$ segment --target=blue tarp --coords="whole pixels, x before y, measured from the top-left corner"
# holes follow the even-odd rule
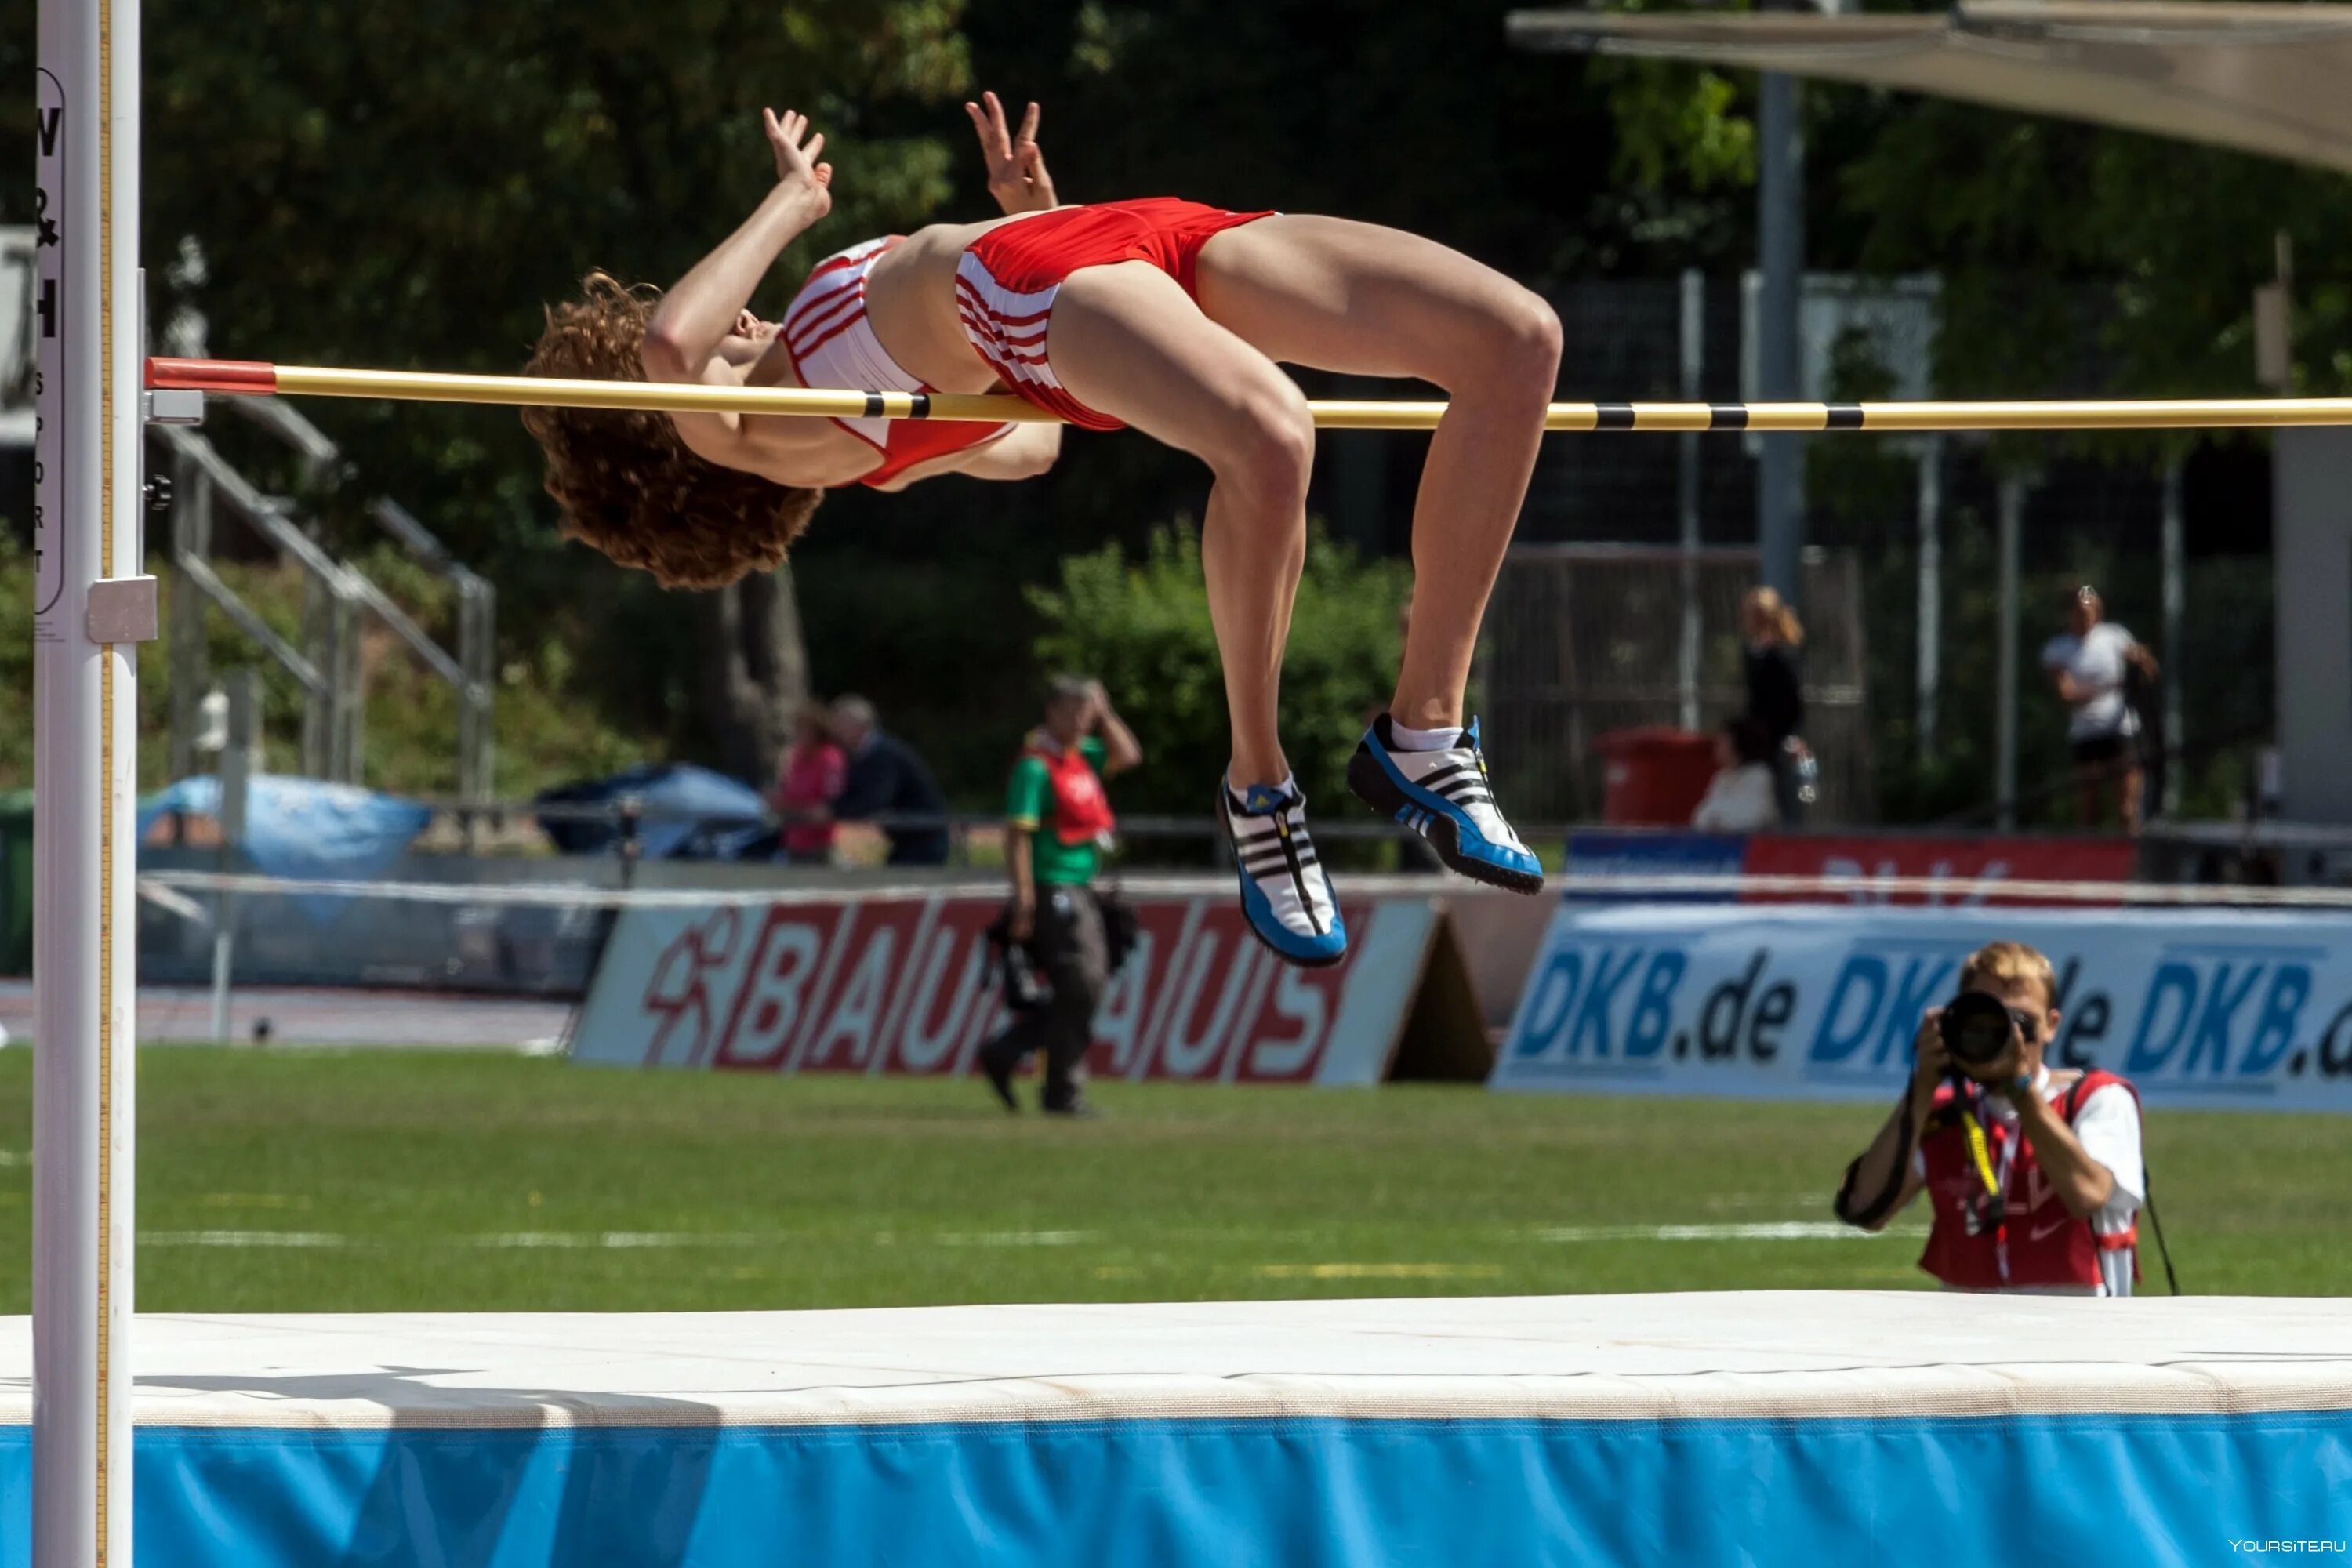
[[[380,875],[396,860],[428,823],[431,812],[419,804],[358,786],[283,775],[257,775],[249,782],[244,858],[265,875],[310,879],[367,879]],[[140,803],[138,833],[144,843],[153,824],[169,812],[215,817],[220,806],[220,785],[215,776],[201,775],[181,780]]]
[[[766,823],[766,804],[759,794],[737,779],[691,764],[648,764],[601,780],[567,784],[542,792],[534,800],[538,805],[603,805],[635,796],[643,812],[636,835],[644,858],[735,859],[761,855],[772,847],[773,831]],[[610,853],[622,835],[615,820],[542,818],[541,826],[551,840],[566,854]]]

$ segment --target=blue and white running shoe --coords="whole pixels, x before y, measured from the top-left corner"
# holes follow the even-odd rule
[[[1456,734],[1453,744],[1432,750],[1402,750],[1394,747],[1390,715],[1379,715],[1350,759],[1347,774],[1349,788],[1361,799],[1422,835],[1447,868],[1480,882],[1521,893],[1537,894],[1543,887],[1542,867],[1497,810],[1493,799],[1475,720]]]
[[[1238,870],[1242,910],[1252,932],[1278,956],[1296,964],[1316,968],[1338,963],[1346,954],[1347,936],[1332,889],[1305,825],[1305,796],[1287,779],[1281,786],[1254,785],[1240,793],[1223,784],[1218,791],[1220,814],[1229,836]]]

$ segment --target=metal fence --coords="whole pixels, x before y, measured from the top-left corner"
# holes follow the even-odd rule
[[[1480,663],[1481,697],[1498,793],[1524,818],[1589,820],[1601,816],[1604,789],[1597,740],[1611,731],[1633,726],[1685,724],[1706,730],[1745,709],[1738,604],[1757,580],[1756,552],[1738,548],[1550,544],[1515,547],[1497,583]],[[1864,699],[1859,564],[1852,552],[1812,550],[1804,556],[1806,737],[1821,762],[1820,798],[1809,819],[1817,824],[1867,820],[1874,814]]]
[[[265,658],[292,677],[304,690],[301,766],[309,776],[348,782],[362,780],[367,666],[362,651],[361,622],[371,617],[402,644],[421,668],[453,688],[459,714],[453,779],[462,797],[485,800],[493,791],[496,595],[491,584],[457,561],[423,524],[390,498],[375,497],[363,509],[368,521],[421,566],[451,584],[455,632],[446,648],[357,566],[320,543],[302,506],[291,499],[264,492],[195,429],[161,425],[154,431],[172,472],[172,551],[175,571],[166,645],[172,669],[168,763],[174,779],[196,772],[200,704],[209,685],[206,620],[213,610],[229,618]],[[278,635],[215,571],[216,518],[223,510],[252,530],[269,551],[302,568],[304,588],[300,646]],[[230,399],[228,406],[296,452],[310,485],[321,491],[345,480],[347,466],[336,446],[303,416],[278,399]]]

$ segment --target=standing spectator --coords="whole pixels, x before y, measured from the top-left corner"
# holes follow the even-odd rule
[[[2094,586],[2085,583],[2072,590],[2066,600],[2067,632],[2051,639],[2042,651],[2042,663],[2069,713],[2067,737],[2076,781],[2083,825],[2088,829],[2103,825],[2105,801],[2113,799],[2124,833],[2137,835],[2140,829],[2142,773],[2135,742],[2141,721],[2128,700],[2126,687],[2134,673],[2152,680],[2158,671],[2155,658],[2121,626],[2103,618],[2103,600]]]
[[[1805,633],[1800,617],[1774,588],[1759,585],[1750,590],[1742,603],[1743,667],[1748,696],[1746,718],[1760,725],[1768,744],[1781,821],[1794,825],[1801,808],[1799,772],[1810,764],[1811,755],[1801,738],[1804,714],[1800,660]]]
[[[881,827],[889,844],[887,864],[901,866],[939,866],[947,862],[949,841],[945,825],[946,803],[929,767],[908,743],[878,728],[875,707],[861,696],[850,695],[837,699],[831,708],[832,731],[847,757],[843,787],[834,802],[831,816],[840,821],[862,821],[877,817],[929,819],[921,826],[887,820]]]
[[[845,782],[846,757],[834,739],[830,710],[821,702],[807,701],[798,710],[793,741],[780,758],[776,784],[771,794],[771,805],[784,824],[780,840],[784,858],[792,864],[826,864],[830,861],[835,836],[832,808]]]
[[[1717,769],[1691,820],[1691,826],[1703,832],[1748,833],[1777,826],[1780,820],[1769,743],[1762,725],[1750,718],[1727,720],[1717,735]]]
[[[1102,907],[1092,888],[1102,848],[1116,824],[1101,781],[1136,765],[1142,753],[1133,733],[1116,713],[1099,682],[1064,677],[1051,685],[1043,725],[1028,736],[1013,768],[1008,794],[1006,856],[1011,891],[1005,923],[1008,940],[1024,946],[1053,993],[1045,1005],[1022,1013],[1009,1028],[982,1047],[981,1060],[989,1081],[1008,1110],[1016,1110],[1012,1076],[1031,1051],[1043,1049],[1047,1066],[1040,1109],[1055,1114],[1089,1114],[1080,1086],[1094,1015],[1109,976],[1108,943]]]

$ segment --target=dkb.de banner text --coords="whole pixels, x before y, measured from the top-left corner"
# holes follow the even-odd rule
[[[2272,912],[2069,911],[1866,908],[1760,909],[1723,906],[1562,907],[1554,917],[1490,1081],[1493,1088],[1792,1099],[1891,1098],[1908,1070],[1922,1011],[1950,997],[1967,953],[1999,937],[2031,942],[2054,962],[2063,1019],[2047,1054],[2052,1066],[2099,1067],[2133,1079],[2149,1103],[2254,1109],[2352,1110],[2352,916]]]

